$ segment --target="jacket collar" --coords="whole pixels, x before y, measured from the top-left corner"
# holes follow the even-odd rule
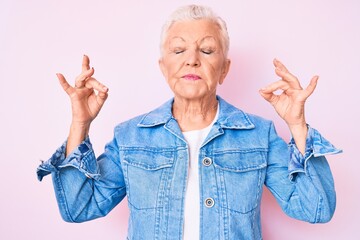
[[[249,116],[244,112],[238,109],[221,98],[221,97],[217,96],[219,103],[219,114],[218,118],[216,122],[220,125],[221,128],[230,129],[251,129],[255,127],[255,126],[249,118]],[[139,127],[153,127],[159,125],[163,125],[167,123],[171,120],[175,120],[172,114],[172,105],[174,100],[173,98],[168,101],[158,108],[146,114],[140,121],[137,125]]]

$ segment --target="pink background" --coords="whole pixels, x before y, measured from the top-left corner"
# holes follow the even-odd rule
[[[193,2],[208,5],[227,21],[231,40],[230,55],[232,66],[228,78],[219,89],[219,94],[235,105],[245,110],[274,120],[279,133],[288,141],[289,137],[287,129],[268,103],[263,100],[257,92],[260,88],[277,79],[273,71],[272,60],[275,56],[283,61],[305,86],[313,74],[320,74],[320,80],[314,95],[307,101],[307,121],[338,147],[345,151],[342,155],[328,157],[335,178],[338,203],[335,215],[331,223],[314,225],[291,219],[284,215],[269,192],[265,191],[262,208],[262,226],[265,239],[360,239],[358,217],[360,213],[360,180],[358,155],[355,147],[359,147],[359,72],[360,66],[360,2],[356,0],[340,1],[331,0],[315,1],[311,0],[293,1],[284,0],[262,1],[243,0],[221,1],[120,1],[1,0],[0,5],[0,79],[1,83],[0,104],[0,150],[1,154],[0,167],[0,239],[89,239],[126,239],[128,211],[125,200],[105,218],[82,224],[70,224],[62,221],[58,212],[50,177],[39,183],[36,178],[35,170],[41,159],[46,160],[67,136],[70,119],[69,100],[56,80],[55,72],[61,72],[72,82],[81,70],[81,60],[84,53],[89,55],[96,70],[95,77],[110,87],[110,96],[98,119],[92,125],[91,134],[96,152],[100,154],[105,143],[111,139],[113,127],[120,122],[157,107],[172,96],[158,68],[160,28],[167,17],[176,7]]]

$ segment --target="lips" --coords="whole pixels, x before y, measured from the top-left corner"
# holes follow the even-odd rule
[[[194,81],[202,79],[201,78],[201,77],[197,75],[193,74],[188,74],[186,75],[185,75],[181,78],[184,78],[186,80]]]

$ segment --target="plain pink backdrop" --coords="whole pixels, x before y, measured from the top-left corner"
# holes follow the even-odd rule
[[[0,4],[0,79],[1,83],[0,104],[0,151],[1,155],[0,166],[0,239],[8,240],[23,239],[88,239],[125,239],[128,213],[126,201],[117,206],[107,217],[83,224],[71,224],[63,222],[58,211],[50,178],[45,178],[41,184],[36,179],[35,170],[41,160],[47,159],[66,138],[70,119],[70,109],[69,100],[58,84],[55,73],[62,72],[71,82],[81,69],[81,60],[84,53],[89,55],[96,72],[95,77],[110,87],[110,96],[104,108],[92,126],[91,134],[96,152],[100,154],[105,143],[111,139],[113,127],[120,122],[157,107],[172,96],[158,68],[160,28],[170,13],[179,6],[191,3],[198,3],[210,6],[227,22],[231,40],[230,53],[232,68],[224,84],[219,89],[219,95],[246,111],[274,120],[279,133],[288,141],[289,134],[285,126],[268,103],[263,100],[258,93],[258,89],[278,79],[273,72],[272,59],[277,56],[306,86],[313,74],[321,75],[315,94],[309,98],[306,111],[308,122],[339,148],[344,149],[344,154],[328,157],[336,184],[338,205],[334,218],[330,223],[314,225],[291,219],[283,214],[271,194],[266,190],[264,195],[262,209],[262,226],[265,239],[348,239],[360,239],[359,226],[360,207],[358,203],[360,196],[360,179],[358,158],[360,110],[359,106],[360,32],[360,1],[311,0],[293,1],[283,0],[261,1],[246,0],[228,1],[159,1],[118,1],[2,0]]]

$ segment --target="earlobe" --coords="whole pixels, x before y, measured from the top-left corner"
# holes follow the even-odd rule
[[[226,59],[223,69],[222,75],[220,80],[219,82],[220,86],[224,81],[229,71],[231,63],[231,60],[230,59]]]
[[[161,71],[164,77],[165,75],[166,77],[166,69],[164,65],[163,60],[161,57],[158,61],[159,66]]]

